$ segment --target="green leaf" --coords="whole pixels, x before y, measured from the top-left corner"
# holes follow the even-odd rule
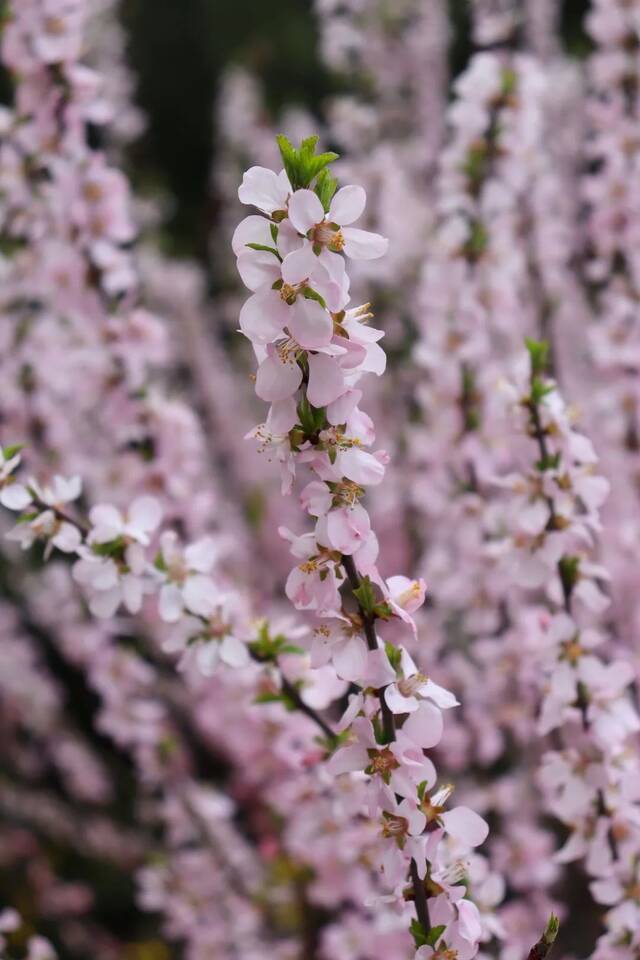
[[[283,696],[279,693],[263,692],[256,696],[253,702],[256,704],[265,704],[270,703],[283,702]]]
[[[279,148],[284,168],[286,172],[292,187],[294,190],[299,188],[298,179],[298,153],[286,136],[282,135],[276,135],[276,140]]]
[[[338,154],[331,152],[326,152],[311,159],[305,167],[304,174],[307,186],[330,164],[339,158]]]
[[[372,614],[376,603],[376,598],[370,578],[366,575],[362,580],[359,588],[352,590],[359,603],[363,611],[368,614]]]
[[[543,380],[538,376],[534,376],[532,380],[531,387],[530,399],[533,404],[537,406],[548,395],[553,392],[553,386]]]
[[[526,347],[529,354],[531,365],[531,372],[533,377],[543,375],[547,369],[549,352],[549,343],[546,341],[537,341],[532,338],[526,337],[525,342]]]
[[[270,231],[273,242],[277,245],[277,241],[279,232],[279,227],[274,223],[270,223]]]
[[[464,174],[471,182],[473,187],[477,189],[482,182],[486,175],[488,163],[488,148],[485,141],[481,141],[476,145],[472,146],[468,152],[462,168]]]
[[[315,433],[321,431],[327,425],[326,415],[326,411],[324,407],[316,408],[312,406],[310,408],[312,412]]]
[[[373,611],[377,617],[381,620],[390,620],[394,615],[390,605],[389,605],[386,600],[382,603],[377,603],[373,609]]]
[[[156,554],[153,564],[155,568],[162,572],[166,572],[168,569],[161,551]]]
[[[12,459],[16,455],[25,447],[25,443],[19,443],[11,445],[2,448],[3,457],[5,461]]]
[[[314,412],[306,396],[303,396],[298,404],[297,409],[300,424],[303,430],[306,435],[312,435],[316,432]]]
[[[385,651],[390,664],[396,672],[399,668],[401,663],[402,655],[401,649],[397,647],[393,644],[388,642],[385,645]]]
[[[543,935],[543,939],[546,944],[550,945],[554,943],[558,934],[560,925],[559,918],[552,913],[550,916],[546,929]]]
[[[327,309],[326,301],[324,299],[318,292],[309,287],[305,287],[303,291],[303,295],[305,299],[313,300],[318,302],[324,309]]]
[[[513,95],[517,86],[517,74],[512,68],[505,68],[502,77],[502,95],[506,97]]]
[[[471,224],[470,234],[464,248],[464,252],[468,259],[474,261],[480,258],[487,248],[489,241],[489,236],[486,226],[479,220],[474,220]]]
[[[251,242],[244,245],[254,250],[268,252],[276,256],[279,261],[283,260],[282,259],[277,249],[269,246]]]
[[[282,634],[278,634],[272,637],[269,630],[269,624],[263,620],[258,629],[258,635],[254,641],[249,645],[252,653],[260,662],[274,662],[279,655],[286,653],[302,655],[305,651],[299,647],[289,643],[287,637]]]
[[[294,190],[309,187],[312,181],[331,163],[338,159],[338,155],[332,152],[327,152],[320,154],[315,153],[319,138],[315,135],[302,141],[300,148],[296,149],[286,136],[279,134],[276,138],[285,170]]]
[[[557,470],[559,467],[561,458],[561,454],[559,452],[554,454],[548,454],[537,461],[535,465],[538,471],[543,472],[547,470]]]
[[[416,948],[427,945],[427,935],[425,930],[419,920],[413,919],[410,925],[410,932],[414,939]]]
[[[330,205],[338,186],[338,181],[326,167],[321,172],[318,177],[316,182],[315,191],[323,206],[325,213],[329,211]]]
[[[436,925],[438,926],[431,927],[427,935],[426,940],[426,945],[434,947],[446,929],[446,925]]]
[[[573,590],[577,584],[580,576],[580,556],[564,555],[558,563],[558,569],[563,589],[565,596],[570,597]]]
[[[98,556],[107,557],[122,557],[126,548],[126,543],[123,537],[121,536],[113,540],[105,543],[96,543],[92,544],[92,552]]]
[[[424,798],[428,784],[427,780],[421,782],[418,786],[417,790],[417,794],[420,802],[422,802]]]

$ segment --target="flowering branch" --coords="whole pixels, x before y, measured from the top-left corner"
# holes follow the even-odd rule
[[[513,491],[510,508],[511,540],[507,556],[517,583],[527,590],[539,590],[548,612],[539,619],[540,637],[537,646],[542,652],[544,676],[539,732],[544,735],[557,730],[561,747],[544,755],[540,776],[549,810],[570,829],[569,838],[557,856],[561,862],[582,859],[592,880],[590,888],[596,902],[616,906],[606,916],[607,931],[599,941],[599,950],[622,936],[636,937],[632,930],[638,866],[634,851],[638,810],[631,785],[638,777],[638,761],[632,743],[640,727],[640,719],[628,693],[635,674],[630,663],[598,652],[606,637],[601,618],[610,601],[600,585],[608,579],[607,569],[594,562],[596,536],[600,529],[599,511],[609,492],[608,481],[594,473],[597,457],[589,440],[574,429],[571,412],[565,405],[555,383],[546,376],[547,344],[528,340],[528,359],[519,372],[521,385],[507,388],[512,414],[518,429],[536,444],[538,459],[522,473],[513,474],[500,482]],[[616,649],[610,637],[607,646]]]
[[[382,638],[387,626],[400,624],[413,635],[417,630],[411,615],[424,600],[424,583],[399,576],[384,580],[377,567],[378,544],[362,500],[366,487],[382,482],[387,454],[365,450],[376,440],[372,421],[358,406],[363,393],[356,385],[364,374],[384,372],[384,355],[377,343],[383,333],[369,327],[369,305],[348,309],[350,283],[343,257],[369,260],[384,254],[387,244],[383,237],[351,227],[365,209],[365,191],[356,185],[339,188],[329,169],[335,155],[315,153],[317,138],[308,138],[297,150],[283,137],[278,139],[285,169],[278,173],[257,166],[246,172],[238,197],[261,212],[242,221],[232,238],[240,275],[252,294],[240,312],[240,328],[252,344],[258,362],[256,394],[271,405],[267,420],[252,432],[264,450],[272,450],[281,464],[283,494],[291,491],[299,466],[309,466],[313,476],[300,493],[300,504],[315,521],[315,531],[299,536],[280,528],[298,562],[287,579],[286,593],[297,610],[313,612],[320,620],[312,646],[312,663],[318,666],[331,662],[338,676],[357,686],[339,726],[346,739],[327,764],[335,776],[355,771],[366,774],[369,813],[382,824],[379,858],[380,878],[389,895],[401,904],[412,901],[417,915],[411,927],[420,959],[449,948],[474,956],[481,931],[476,909],[456,884],[457,870],[450,871],[447,836],[468,849],[484,841],[488,830],[483,820],[467,808],[445,809],[452,786],[433,792],[437,773],[424,751],[439,742],[443,726],[441,710],[456,705],[454,696],[419,673],[405,648]]]

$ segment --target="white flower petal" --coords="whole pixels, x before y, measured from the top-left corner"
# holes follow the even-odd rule
[[[30,504],[32,499],[27,489],[22,484],[16,483],[12,483],[0,490],[0,502],[5,508],[16,511],[21,511]]]
[[[368,260],[380,258],[387,252],[389,240],[378,234],[350,227],[346,227],[342,232],[345,241],[344,250],[345,254],[353,259],[360,260]]]
[[[299,233],[306,234],[315,225],[324,222],[324,210],[318,197],[312,190],[303,189],[295,192],[289,201],[289,219]]]
[[[366,192],[361,186],[349,185],[337,191],[331,203],[328,216],[328,221],[344,226],[348,225],[356,221],[363,213],[366,203]]]

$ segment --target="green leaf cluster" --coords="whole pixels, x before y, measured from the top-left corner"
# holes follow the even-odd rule
[[[294,190],[309,188],[317,177],[316,191],[326,211],[338,184],[326,168],[338,158],[338,154],[332,152],[316,153],[316,149],[319,139],[317,135],[302,140],[299,148],[295,148],[285,135],[278,135],[276,138],[286,173]]]
[[[263,662],[268,662],[275,661],[280,654],[304,654],[303,649],[289,643],[288,638],[281,634],[278,634],[272,637],[270,633],[268,623],[265,621],[260,624],[257,638],[249,645],[252,652],[257,659]],[[275,699],[281,699],[280,695]]]
[[[417,949],[423,946],[435,947],[438,941],[446,929],[446,925],[439,925],[431,927],[427,932],[419,920],[414,919],[410,926],[410,931],[415,943]]]

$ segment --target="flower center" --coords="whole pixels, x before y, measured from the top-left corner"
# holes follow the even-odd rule
[[[383,814],[383,828],[382,832],[384,837],[398,840],[402,840],[408,835],[409,829],[409,824],[406,818],[384,811]]]
[[[428,681],[428,677],[420,673],[417,673],[410,677],[400,680],[397,685],[398,689],[403,696],[408,698],[413,696],[419,692],[421,687]]]
[[[297,293],[296,288],[289,284],[284,283],[280,289],[280,296],[283,301],[290,305],[292,305],[295,301]]]
[[[52,36],[60,36],[64,35],[66,27],[63,19],[59,17],[47,17],[44,22],[45,32]]]
[[[327,245],[332,252],[340,253],[344,249],[345,243],[345,239],[341,230],[339,230],[334,232],[330,240]]]
[[[372,749],[368,751],[371,761],[367,770],[371,774],[378,774],[385,778],[389,776],[391,772],[399,767],[398,761],[392,752],[388,747],[381,750]]]

